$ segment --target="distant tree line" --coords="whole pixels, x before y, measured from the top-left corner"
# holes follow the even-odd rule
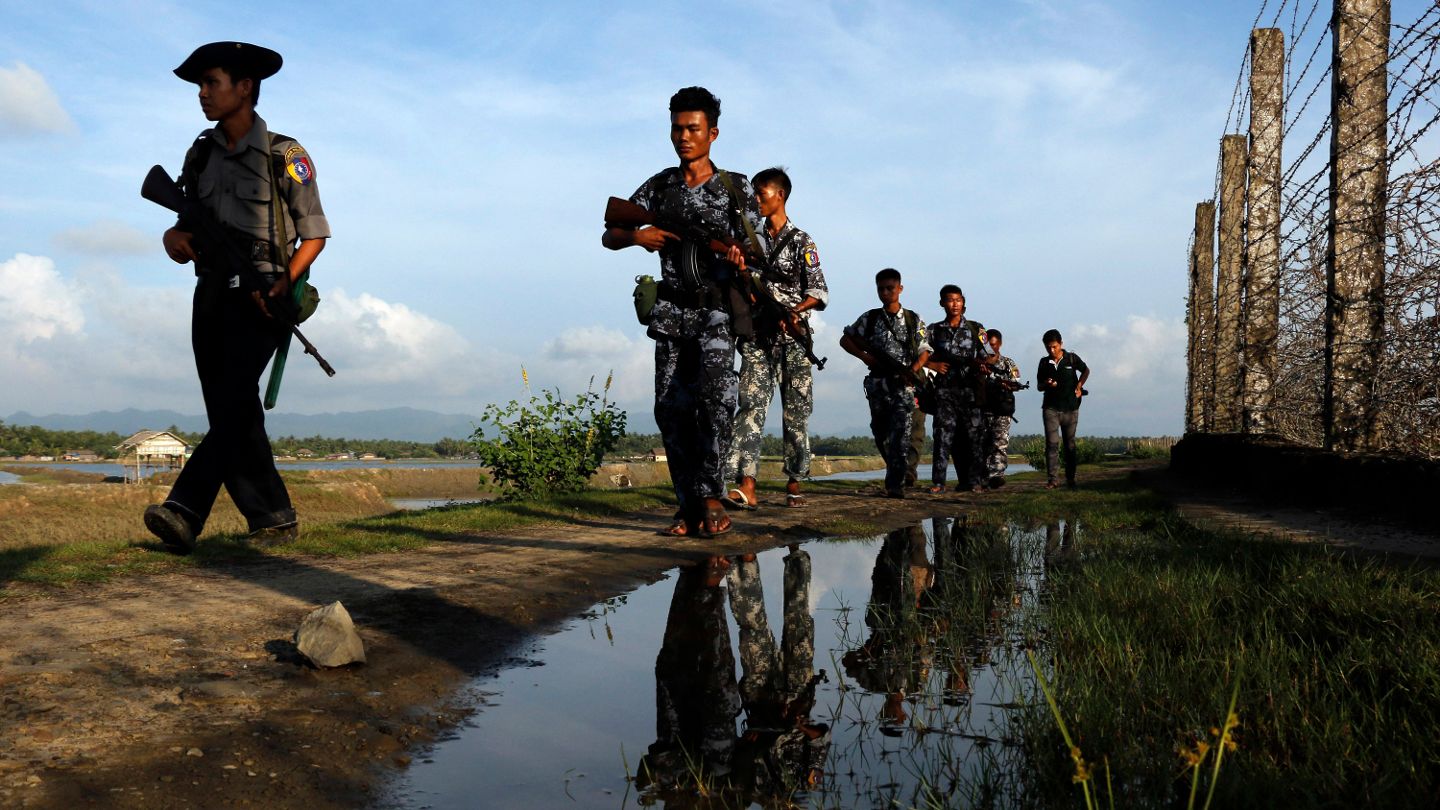
[[[467,441],[451,438],[444,438],[435,442],[422,442],[385,439],[351,439],[316,436],[306,437],[283,436],[271,438],[271,445],[276,455],[295,456],[302,450],[307,450],[319,457],[345,453],[363,454],[370,453],[385,459],[406,458],[463,458],[476,452],[473,445]]]
[[[461,458],[474,453],[474,447],[467,441],[448,437],[435,442],[336,438],[316,436],[301,438],[287,436],[272,438],[271,445],[276,455],[294,455],[304,448],[321,457],[341,453],[372,453],[383,458]],[[58,458],[68,452],[88,450],[105,459],[116,459],[119,454],[115,447],[130,435],[111,432],[55,430],[34,426],[9,425],[0,420],[0,456],[52,456]],[[204,433],[185,432],[172,425],[165,429],[193,447],[203,438]]]

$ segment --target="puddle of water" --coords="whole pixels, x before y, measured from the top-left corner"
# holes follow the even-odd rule
[[[389,500],[390,504],[397,509],[410,511],[478,503],[494,500],[493,497],[449,498],[393,498]]]
[[[21,479],[19,475],[10,472],[0,471],[0,485],[14,484],[19,483]]]
[[[929,785],[940,786],[939,804],[1021,806],[1019,750],[1009,722],[1013,708],[1034,698],[1034,684],[1020,641],[1038,627],[1039,597],[1047,556],[1072,545],[1074,531],[1063,524],[1029,530],[1012,527],[968,528],[961,522],[940,519],[866,541],[820,541],[676,570],[667,579],[600,605],[556,635],[539,640],[527,656],[533,665],[472,684],[486,704],[466,727],[408,770],[384,804],[411,808],[514,807],[769,807],[786,797],[800,807],[924,806]],[[712,796],[701,801],[695,789],[695,772],[704,772]]]
[[[877,470],[849,471],[814,477],[816,481],[846,480],[871,480],[883,478],[886,471],[882,468]],[[1010,475],[1034,471],[1035,467],[1023,462],[1009,464],[1005,474]],[[920,472],[922,480],[928,483],[930,479],[930,466],[928,462],[922,462]],[[947,481],[952,482],[958,481],[953,465],[947,469]]]

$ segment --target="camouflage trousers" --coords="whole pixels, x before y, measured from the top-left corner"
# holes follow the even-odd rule
[[[734,343],[727,316],[721,311],[698,339],[655,335],[655,418],[666,450],[668,465],[681,513],[697,516],[703,508],[703,498],[720,498],[724,493],[724,466],[729,457],[737,399],[736,375],[733,369]]]
[[[741,476],[757,477],[763,429],[768,411],[778,384],[781,398],[785,475],[792,480],[807,480],[811,472],[811,454],[808,433],[808,420],[813,411],[812,370],[804,351],[796,341],[779,337],[772,346],[763,346],[749,340],[739,347],[740,361],[738,408],[734,430],[734,445],[728,469],[736,472],[737,481]]]
[[[986,475],[991,478],[1003,476],[1008,466],[1009,433],[1012,417],[989,414],[984,414],[987,453],[986,460]]]
[[[743,703],[748,706],[761,703],[784,704],[792,701],[804,691],[811,678],[814,662],[814,622],[810,613],[809,598],[811,563],[807,552],[797,549],[784,557],[783,603],[784,621],[779,648],[768,623],[758,561],[734,556],[727,580],[730,605],[738,630],[738,647],[742,673],[739,689]]]
[[[986,480],[985,467],[986,436],[984,418],[970,391],[939,389],[936,397],[937,407],[933,419],[933,433],[932,484],[944,485],[946,478],[948,464],[953,458],[959,487],[965,490]]]
[[[907,453],[912,427],[912,412],[915,408],[914,388],[903,384],[892,378],[867,376],[863,382],[871,416],[870,425],[875,442],[886,465],[885,488],[889,491],[903,490],[908,464]]]
[[[909,443],[907,450],[907,462],[906,485],[914,485],[918,478],[918,469],[920,460],[925,448],[926,436],[925,420],[927,415],[917,405],[912,412],[912,426]]]

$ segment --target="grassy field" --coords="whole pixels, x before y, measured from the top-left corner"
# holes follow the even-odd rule
[[[1069,492],[1023,494],[978,519],[1027,525],[1062,519],[1079,523],[1079,539],[1072,551],[1047,562],[1045,606],[1032,638],[1066,723],[1106,807],[1106,765],[1117,807],[1187,806],[1197,758],[1201,760],[1196,806],[1203,805],[1232,690],[1239,685],[1234,749],[1226,752],[1216,788],[1214,807],[1435,807],[1440,800],[1440,603],[1440,572],[1412,561],[1348,555],[1322,547],[1202,530],[1177,518],[1153,494],[1126,481],[1112,481]],[[1021,723],[1033,767],[1027,797],[1037,805],[1084,807],[1073,760],[1049,709],[1039,702]]]
[[[1217,738],[1237,683],[1237,727],[1217,780],[1214,807],[1433,807],[1440,799],[1440,571],[1413,561],[1346,554],[1317,545],[1282,542],[1196,528],[1175,515],[1158,496],[1128,478],[1086,482],[1077,491],[1011,491],[970,515],[970,525],[1035,527],[1063,520],[1079,526],[1073,547],[1046,557],[1042,609],[1027,635],[1104,807],[1107,778],[1117,807],[1187,806],[1197,758],[1203,766],[1196,786],[1201,802],[1209,790]],[[17,582],[57,585],[106,579],[129,572],[171,570],[254,555],[232,533],[243,529],[228,502],[217,507],[216,533],[190,558],[167,555],[145,537],[138,516],[144,505],[164,497],[160,486],[38,484],[0,487],[0,587]],[[537,522],[619,514],[672,502],[666,485],[589,492],[540,502],[476,504],[414,513],[391,513],[386,497],[433,494],[438,481],[394,470],[339,478],[311,473],[286,474],[307,527],[300,542],[270,553],[334,556],[420,548],[437,532],[503,530]],[[1084,807],[1072,756],[1047,705],[1037,701],[1020,712],[1027,767],[1021,776],[1028,806]],[[451,485],[473,493],[473,471],[453,471]],[[854,523],[825,528],[839,534],[869,534],[875,527]],[[813,485],[811,491],[853,491],[854,481]]]

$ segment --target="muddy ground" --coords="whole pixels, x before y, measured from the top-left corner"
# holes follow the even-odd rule
[[[985,495],[918,495],[901,502],[855,493],[815,495],[803,511],[775,505],[736,516],[736,531],[718,541],[678,541],[656,535],[670,515],[661,510],[615,519],[585,519],[500,534],[439,533],[428,550],[341,560],[273,557],[261,562],[47,591],[23,589],[0,610],[0,806],[72,808],[88,806],[154,808],[266,807],[347,808],[365,804],[393,772],[472,709],[457,690],[466,680],[513,663],[527,637],[555,626],[595,603],[661,577],[667,568],[711,554],[755,550],[833,532],[840,525],[885,531],[929,517],[961,514],[976,502],[1041,486],[1027,481]],[[366,641],[369,664],[334,670],[314,670],[299,661],[290,639],[306,612],[336,599],[345,602]],[[1163,485],[1195,519],[1239,522],[1266,509],[1231,497],[1193,495],[1150,467],[1145,482]],[[1405,538],[1408,550],[1434,551],[1435,538]],[[1358,545],[1384,544],[1395,532],[1375,532]],[[1090,478],[1133,475],[1133,468],[1091,473]],[[1332,520],[1318,535],[1332,540],[1338,535]]]

